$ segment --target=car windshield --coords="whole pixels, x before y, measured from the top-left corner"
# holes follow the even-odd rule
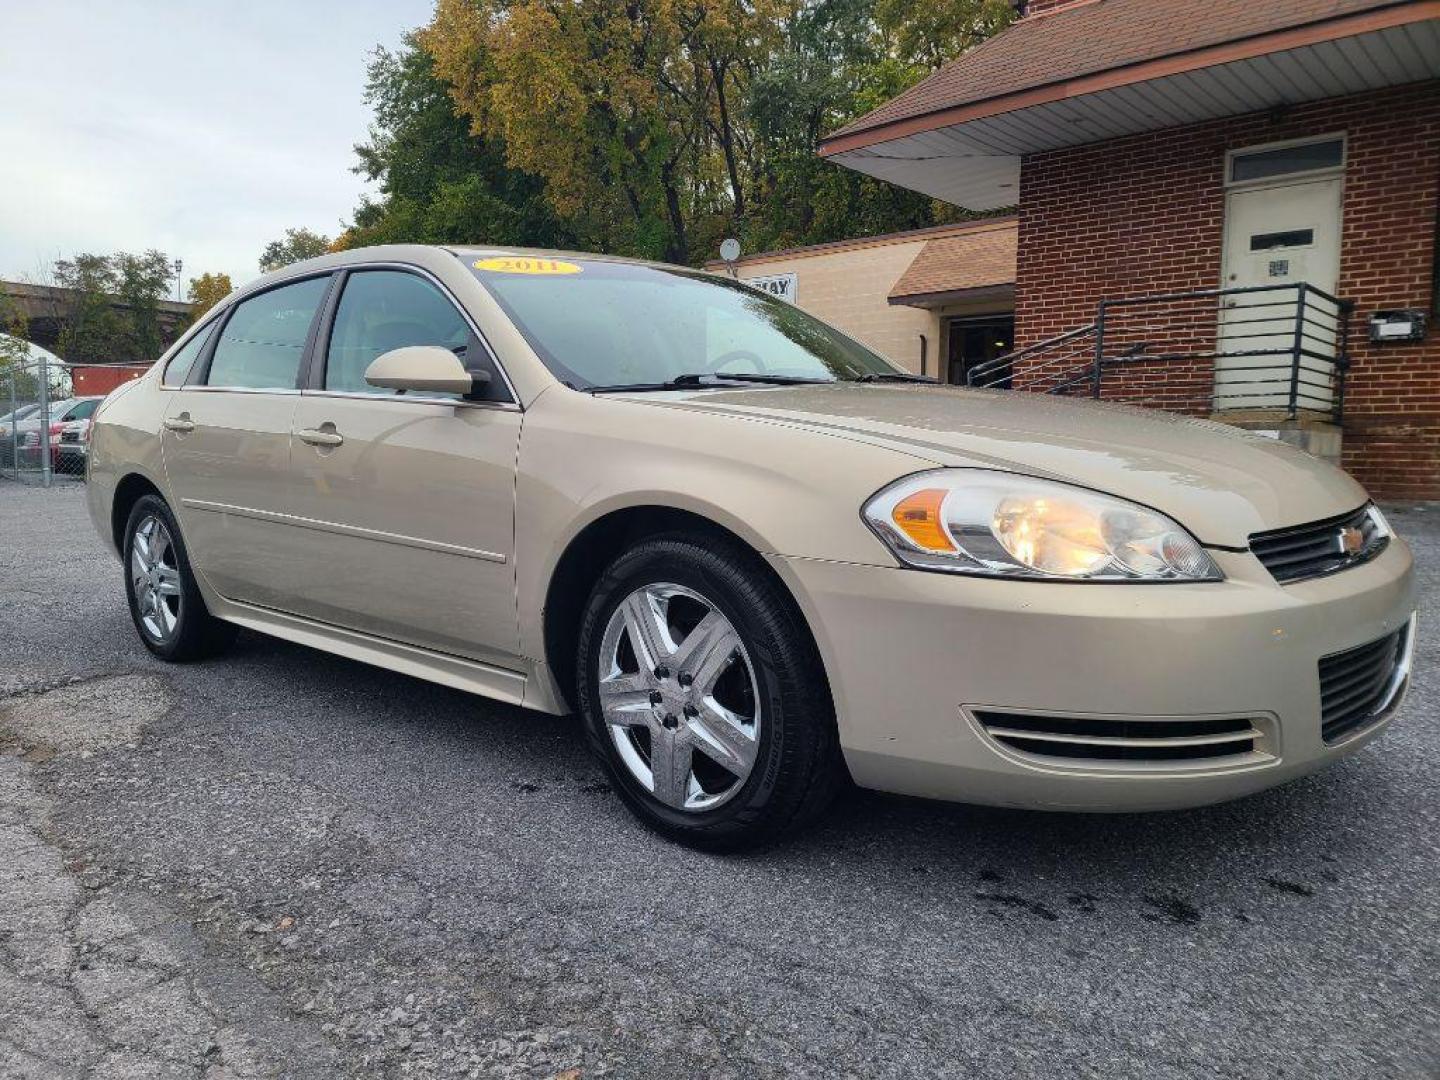
[[[714,376],[718,386],[730,374],[752,381],[830,381],[896,376],[898,369],[880,356],[789,303],[724,278],[699,272],[598,260],[530,256],[478,257],[462,256],[555,376],[576,389],[659,386],[683,376]]]

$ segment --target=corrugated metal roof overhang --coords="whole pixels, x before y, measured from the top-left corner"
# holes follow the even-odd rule
[[[1369,14],[1368,19],[1412,17],[1363,32],[1263,51],[1264,39],[1135,66],[913,118],[826,140],[820,152],[839,164],[975,211],[996,209],[1017,203],[1021,159],[1024,155],[1440,77],[1440,0]],[[1273,38],[1294,41],[1297,31]]]

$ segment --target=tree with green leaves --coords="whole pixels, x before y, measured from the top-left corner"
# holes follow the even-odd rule
[[[431,239],[546,245],[550,235],[572,236],[578,246],[684,262],[709,258],[723,235],[738,235],[749,250],[928,225],[959,217],[962,212],[816,159],[817,139],[932,73],[939,64],[1002,28],[1014,14],[1011,0],[438,0],[433,19],[397,55],[377,54],[368,93],[377,115],[371,142],[359,149],[362,171],[381,184],[382,200],[363,203],[343,243]]]
[[[269,242],[260,254],[259,265],[262,272],[269,272],[300,261],[320,256],[331,250],[332,242],[329,238],[304,227],[286,229],[283,238]]]
[[[174,336],[162,321],[160,305],[167,295],[172,269],[171,259],[154,249],[141,254],[118,253],[111,255],[84,253],[56,262],[52,274],[56,285],[68,290],[58,350],[70,362],[123,363],[147,363],[158,357]]]
[[[546,203],[542,180],[506,166],[504,144],[471,132],[471,124],[456,112],[447,87],[434,75],[433,62],[411,34],[397,53],[377,48],[368,67],[366,100],[375,113],[369,141],[356,147],[359,163],[355,170],[380,187],[380,200],[365,199],[335,246],[350,247],[397,242],[525,244],[546,247],[575,246],[577,239]]]
[[[191,280],[188,289],[188,299],[191,305],[191,317],[197,320],[233,291],[233,285],[228,274],[222,273],[205,273]]]
[[[30,355],[31,347],[26,338],[28,330],[28,321],[24,313],[16,303],[7,296],[0,295],[0,372],[13,372],[24,364]]]
[[[82,253],[56,263],[53,269],[53,277],[56,285],[69,291],[63,315],[64,323],[58,342],[58,353],[73,362],[109,362],[127,359],[118,355],[121,341],[125,336],[122,313],[115,307],[117,280],[111,256],[92,253]]]

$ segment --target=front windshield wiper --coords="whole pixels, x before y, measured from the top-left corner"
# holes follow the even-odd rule
[[[707,388],[724,388],[728,385],[745,384],[799,385],[829,382],[835,380],[810,377],[747,373],[710,372],[706,373],[684,373],[662,382],[608,385],[588,388],[589,393],[643,392]]]
[[[850,381],[865,383],[886,382],[896,382],[937,384],[938,380],[932,377],[913,374],[906,372],[894,371],[892,372],[871,372],[862,374],[855,377]]]

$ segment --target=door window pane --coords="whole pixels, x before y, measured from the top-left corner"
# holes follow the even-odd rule
[[[1234,155],[1231,164],[1231,181],[1238,182],[1256,180],[1291,174],[1338,167],[1343,164],[1344,140],[1337,139],[1328,141]]]
[[[379,355],[405,346],[430,345],[461,351],[469,344],[471,329],[452,303],[434,285],[417,275],[398,271],[377,270],[353,273],[347,281],[336,313],[328,347],[324,386],[328,390],[391,395],[395,390],[367,385],[364,375],[369,366]],[[456,395],[434,395],[453,399]]]
[[[223,387],[291,389],[296,388],[300,362],[312,320],[328,285],[329,277],[320,277],[273,289],[239,304],[223,328],[212,359],[207,385]]]
[[[181,350],[174,355],[168,363],[162,377],[162,385],[168,387],[183,386],[190,371],[193,367],[213,329],[213,326],[194,336]]]

